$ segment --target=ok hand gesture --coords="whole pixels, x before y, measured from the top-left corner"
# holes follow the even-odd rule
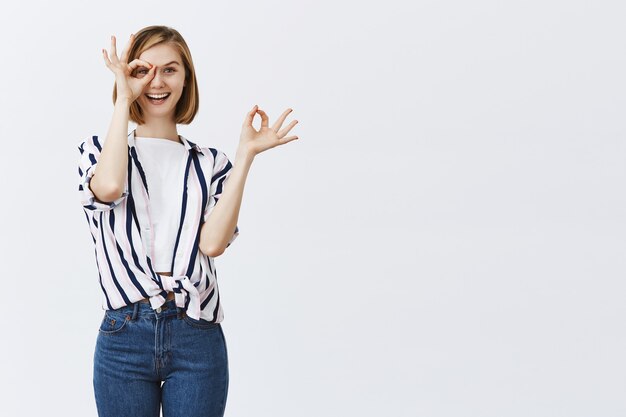
[[[138,58],[128,63],[128,59],[131,45],[134,41],[134,34],[131,34],[125,49],[122,52],[119,59],[117,55],[115,36],[111,36],[111,48],[110,59],[106,50],[102,49],[103,58],[107,67],[115,74],[116,84],[117,99],[121,98],[126,99],[131,103],[139,97],[147,84],[154,78],[156,68],[149,63]],[[145,77],[137,78],[133,74],[140,65],[150,69]]]
[[[296,136],[290,136],[286,137],[286,135],[298,122],[297,120],[291,121],[289,125],[282,129],[280,129],[285,119],[292,109],[287,109],[270,128],[268,126],[269,120],[266,113],[255,105],[251,111],[247,114],[242,127],[239,146],[244,148],[254,156],[266,150],[289,142],[299,138]],[[257,131],[252,125],[253,119],[258,112],[261,116],[262,122],[260,129]]]

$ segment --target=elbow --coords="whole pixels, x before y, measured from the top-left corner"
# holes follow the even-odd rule
[[[112,202],[120,198],[121,197],[123,192],[118,188],[117,187],[113,187],[99,194],[94,193],[98,199],[99,199],[104,202]]]
[[[216,233],[210,233],[209,231],[211,226],[205,221],[200,232],[199,246],[199,250],[206,256],[214,258],[220,256],[225,252],[228,247],[230,243],[226,236],[220,236]]]
[[[97,177],[95,175],[89,183],[89,186],[92,192],[96,197],[99,200],[103,202],[110,202],[114,201],[118,199],[122,196],[124,190],[120,187],[116,185],[102,185],[94,179]]]
[[[106,196],[106,197],[110,199],[110,201],[114,201],[118,199],[123,195],[123,191],[121,188],[117,187],[112,187],[114,188],[111,188]]]
[[[223,254],[226,248],[222,248],[214,246],[210,246],[208,247],[201,247],[200,249],[206,256],[214,258],[219,256]]]
[[[124,191],[124,187],[118,184],[110,183],[106,184],[102,184],[100,181],[101,178],[94,174],[93,178],[89,182],[89,188],[99,201],[114,201],[121,197]]]

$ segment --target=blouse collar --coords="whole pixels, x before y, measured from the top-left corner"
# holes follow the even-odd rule
[[[202,151],[201,147],[186,138],[182,135],[179,135],[186,149],[189,151],[192,149],[198,152],[202,153]],[[134,128],[128,136],[128,143],[130,147],[135,147],[135,130]]]

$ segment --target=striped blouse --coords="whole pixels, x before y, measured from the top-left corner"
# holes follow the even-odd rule
[[[116,309],[148,297],[152,308],[157,309],[165,303],[167,292],[174,292],[176,305],[184,309],[189,317],[219,324],[224,316],[219,294],[214,258],[205,255],[199,250],[200,230],[219,198],[230,174],[232,165],[225,153],[215,148],[201,147],[180,135],[188,154],[180,200],[173,197],[172,201],[181,201],[180,216],[172,260],[172,277],[158,274],[153,270],[154,248],[154,234],[150,212],[148,183],[135,146],[135,129],[128,136],[128,166],[124,192],[116,201],[102,202],[96,198],[89,187],[89,183],[94,174],[103,143],[95,136],[84,140],[77,145],[80,153],[78,174],[80,178],[78,188],[83,209],[93,241],[99,281],[103,294],[102,309]],[[237,225],[227,247],[235,240],[240,231]]]

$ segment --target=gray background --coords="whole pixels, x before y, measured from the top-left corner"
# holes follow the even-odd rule
[[[101,52],[116,34],[120,53],[130,34],[150,24],[166,24],[179,30],[190,45],[199,78],[202,105],[195,121],[178,132],[204,146],[218,147],[233,158],[244,115],[256,103],[269,114],[271,123],[290,106],[299,140],[257,155],[247,180],[239,220],[241,235],[217,262],[231,374],[226,416],[240,416],[482,416],[626,416],[625,255],[626,248],[624,112],[625,108],[624,3],[616,1],[316,1],[286,2],[48,2],[3,3],[0,18],[3,51],[0,136],[4,142],[0,162],[3,190],[0,221],[3,276],[0,399],[4,416],[96,416],[91,369],[97,330],[103,314],[93,247],[77,194],[77,143],[93,133],[105,137],[112,114],[113,73],[105,67]]]

